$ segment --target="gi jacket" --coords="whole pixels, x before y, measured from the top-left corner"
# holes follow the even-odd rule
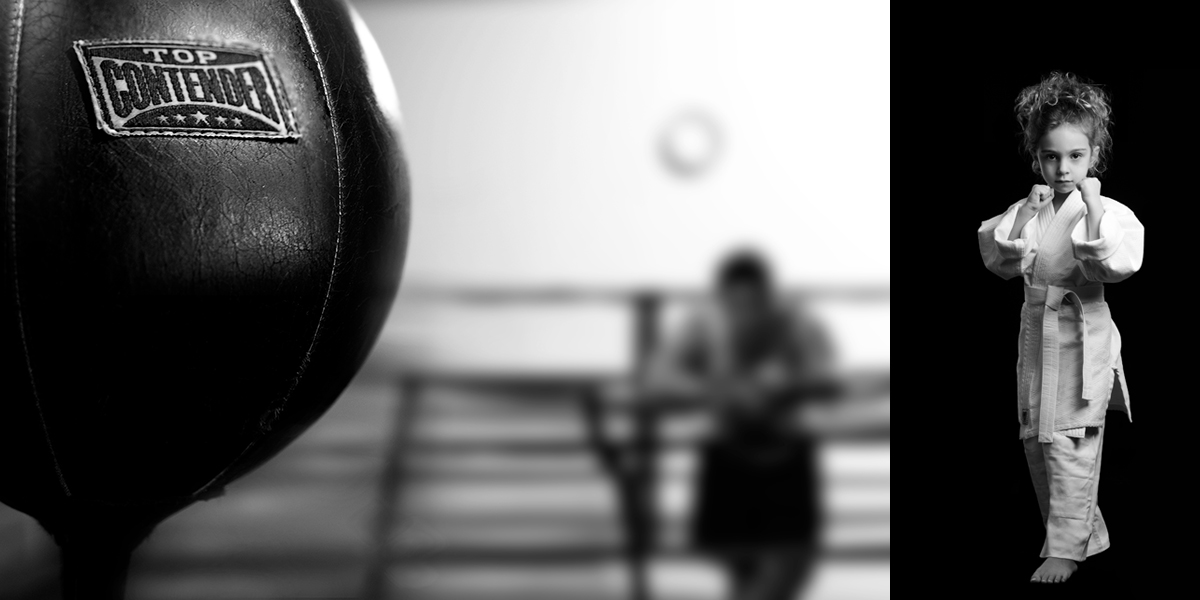
[[[1048,444],[1052,432],[1102,425],[1106,409],[1121,410],[1131,419],[1128,391],[1120,355],[1121,339],[1103,296],[1103,284],[1122,281],[1138,270],[1142,264],[1144,228],[1130,209],[1112,198],[1100,197],[1105,212],[1100,221],[1098,239],[1087,242],[1086,207],[1078,190],[1072,192],[1056,212],[1051,202],[1026,224],[1017,240],[1008,241],[1021,200],[1013,204],[1004,213],[981,223],[978,233],[979,248],[986,267],[1006,280],[1021,275],[1026,285],[1018,347],[1018,411],[1022,439],[1035,435]]]

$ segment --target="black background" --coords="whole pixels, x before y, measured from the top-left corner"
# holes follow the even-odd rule
[[[1192,500],[1184,491],[1193,488],[1191,430],[1197,413],[1188,385],[1195,353],[1189,306],[1191,240],[1198,239],[1195,178],[1194,90],[1197,71],[1150,67],[1131,61],[1120,67],[1061,61],[1031,61],[1019,56],[987,62],[959,58],[908,60],[893,70],[893,264],[898,379],[894,431],[896,557],[893,572],[902,589],[930,590],[932,597],[1031,597],[1096,592],[1100,598],[1143,597],[1151,589],[1190,581],[1194,570]],[[984,267],[976,242],[980,222],[999,214],[1043,180],[1031,171],[1013,109],[1018,92],[1053,71],[1069,71],[1106,88],[1113,106],[1113,148],[1100,192],[1129,206],[1146,228],[1143,269],[1125,281],[1106,285],[1105,295],[1123,339],[1123,359],[1129,385],[1133,423],[1118,412],[1108,412],[1099,497],[1113,547],[1083,563],[1070,583],[1060,586],[1030,585],[1044,535],[1018,432],[1015,372],[1022,280],[1002,280]]]

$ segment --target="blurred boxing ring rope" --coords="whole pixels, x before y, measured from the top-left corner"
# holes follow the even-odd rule
[[[505,305],[609,304],[631,311],[632,372],[624,374],[554,374],[483,372],[443,367],[403,367],[395,383],[404,397],[401,419],[408,423],[396,431],[408,431],[426,389],[441,386],[527,395],[531,401],[547,396],[576,398],[590,447],[616,489],[630,580],[630,597],[636,600],[651,599],[648,563],[657,550],[658,517],[655,494],[659,483],[657,459],[663,448],[693,445],[697,440],[664,440],[663,423],[683,407],[668,407],[639,402],[638,375],[661,338],[664,308],[670,304],[694,302],[710,294],[705,289],[678,287],[579,288],[566,286],[527,288],[503,287],[405,286],[402,295],[405,302],[465,305],[484,308]],[[841,397],[846,400],[874,399],[884,410],[850,411],[844,416],[825,419],[816,435],[824,440],[886,442],[890,437],[890,367],[841,373]],[[788,287],[782,297],[799,300],[840,300],[874,303],[890,303],[890,287],[877,285]],[[395,489],[400,487],[403,470],[399,463],[408,443],[400,433],[387,457],[384,496],[391,500],[383,505],[376,531],[388,531],[399,509]],[[386,564],[395,558],[386,539],[379,539],[366,597],[384,597]],[[834,558],[854,560],[890,560],[890,544],[852,550]],[[624,414],[633,424],[627,435],[617,438],[606,431],[605,424],[614,413]],[[507,451],[538,451],[509,444]],[[495,556],[509,561],[514,556]]]

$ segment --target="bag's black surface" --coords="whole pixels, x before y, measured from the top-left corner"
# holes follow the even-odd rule
[[[0,500],[35,517],[58,537],[86,521],[144,534],[163,517],[214,492],[276,454],[327,410],[362,363],[382,326],[398,284],[408,229],[408,181],[391,107],[379,104],[386,78],[367,57],[351,12],[341,0],[290,0],[173,2],[149,0],[4,0],[3,7],[3,270],[3,353],[0,390]],[[275,140],[180,136],[116,137],[101,130],[74,41],[107,39],[249,44],[270,53],[300,138]]]

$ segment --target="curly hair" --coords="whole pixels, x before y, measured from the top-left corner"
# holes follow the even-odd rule
[[[1063,124],[1071,124],[1080,128],[1088,138],[1092,146],[1099,148],[1093,169],[1097,174],[1105,170],[1111,151],[1112,142],[1109,130],[1111,123],[1111,109],[1109,97],[1098,85],[1085,82],[1070,73],[1053,72],[1038,84],[1024,88],[1017,97],[1015,111],[1024,135],[1024,149],[1033,159],[1033,171],[1040,174],[1037,158],[1039,140],[1049,131]]]

